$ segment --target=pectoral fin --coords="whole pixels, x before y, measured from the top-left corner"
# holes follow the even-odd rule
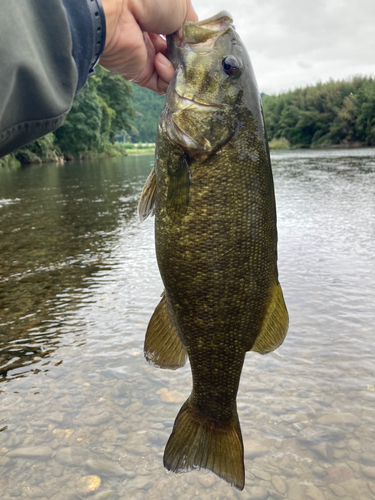
[[[280,284],[276,283],[274,288],[265,318],[264,319],[261,330],[250,350],[257,352],[261,354],[266,354],[274,350],[281,345],[285,338],[288,328],[289,321],[288,314],[284,300],[282,290]]]
[[[188,156],[184,153],[179,159],[176,168],[168,168],[168,172],[169,182],[167,196],[167,205],[166,207],[168,216],[172,218],[175,222],[179,221],[186,213],[188,208],[189,200],[190,178]]]
[[[156,184],[156,179],[155,168],[153,168],[150,174],[147,179],[141,195],[140,200],[138,206],[138,211],[141,222],[142,222],[149,216],[153,216],[155,211],[155,206]]]
[[[180,338],[176,327],[173,322],[169,313],[167,304],[164,294],[162,299],[156,308],[152,316],[147,329],[144,347],[144,352],[146,360],[150,363],[162,368],[174,370],[182,366],[186,363],[187,353],[185,348]]]

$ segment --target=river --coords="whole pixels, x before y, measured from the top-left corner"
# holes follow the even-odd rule
[[[238,396],[238,407],[245,447],[246,487],[241,493],[204,469],[177,476],[163,469],[162,454],[180,406],[190,393],[191,374],[189,365],[173,373],[148,365],[143,356],[143,341],[147,325],[163,289],[156,263],[152,219],[140,224],[136,211],[140,192],[154,161],[151,155],[51,165],[0,169],[0,495],[2,499],[74,500],[89,494],[94,500],[184,500],[201,499],[292,500],[375,499],[375,149],[276,152],[272,154],[278,214],[279,252],[279,274],[290,316],[289,334],[281,348],[266,356],[247,353]]]

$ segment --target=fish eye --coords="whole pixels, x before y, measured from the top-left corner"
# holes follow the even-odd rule
[[[222,67],[225,73],[229,76],[233,76],[239,73],[240,67],[240,65],[238,61],[234,56],[230,55],[225,57],[222,60]]]

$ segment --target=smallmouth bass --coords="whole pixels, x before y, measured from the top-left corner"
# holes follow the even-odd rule
[[[271,165],[259,93],[249,57],[234,27],[230,14],[222,10],[218,15],[197,23],[186,21],[179,31],[168,37],[169,54],[176,71],[167,91],[166,104],[160,118],[157,137],[155,167],[146,182],[139,205],[141,221],[155,212],[155,235],[157,259],[165,290],[148,326],[145,342],[145,357],[151,363],[162,368],[177,369],[189,358],[193,377],[192,393],[178,414],[164,453],[164,466],[177,473],[202,468],[207,468],[242,491],[245,483],[242,436],[236,408],[236,397],[246,352],[253,351],[265,354],[277,348],[284,340],[288,326],[288,315],[278,278],[276,212]]]

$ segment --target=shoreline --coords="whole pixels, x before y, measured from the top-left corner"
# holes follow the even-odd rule
[[[113,154],[113,155],[104,153],[98,154],[83,154],[81,158],[65,158],[62,156],[56,157],[56,159],[43,159],[39,157],[32,162],[22,162],[16,159],[13,153],[2,158],[0,158],[0,167],[15,167],[23,165],[31,165],[54,164],[63,165],[68,162],[73,161],[81,161],[120,157],[133,156],[145,154],[155,154],[155,148],[150,148],[136,148],[126,149],[120,154]],[[328,145],[303,148],[285,148],[277,147],[275,148],[269,145],[270,152],[285,151],[310,150],[312,151],[333,150],[345,150],[368,149],[374,149],[375,146],[362,145],[357,143],[358,144],[348,144]]]

